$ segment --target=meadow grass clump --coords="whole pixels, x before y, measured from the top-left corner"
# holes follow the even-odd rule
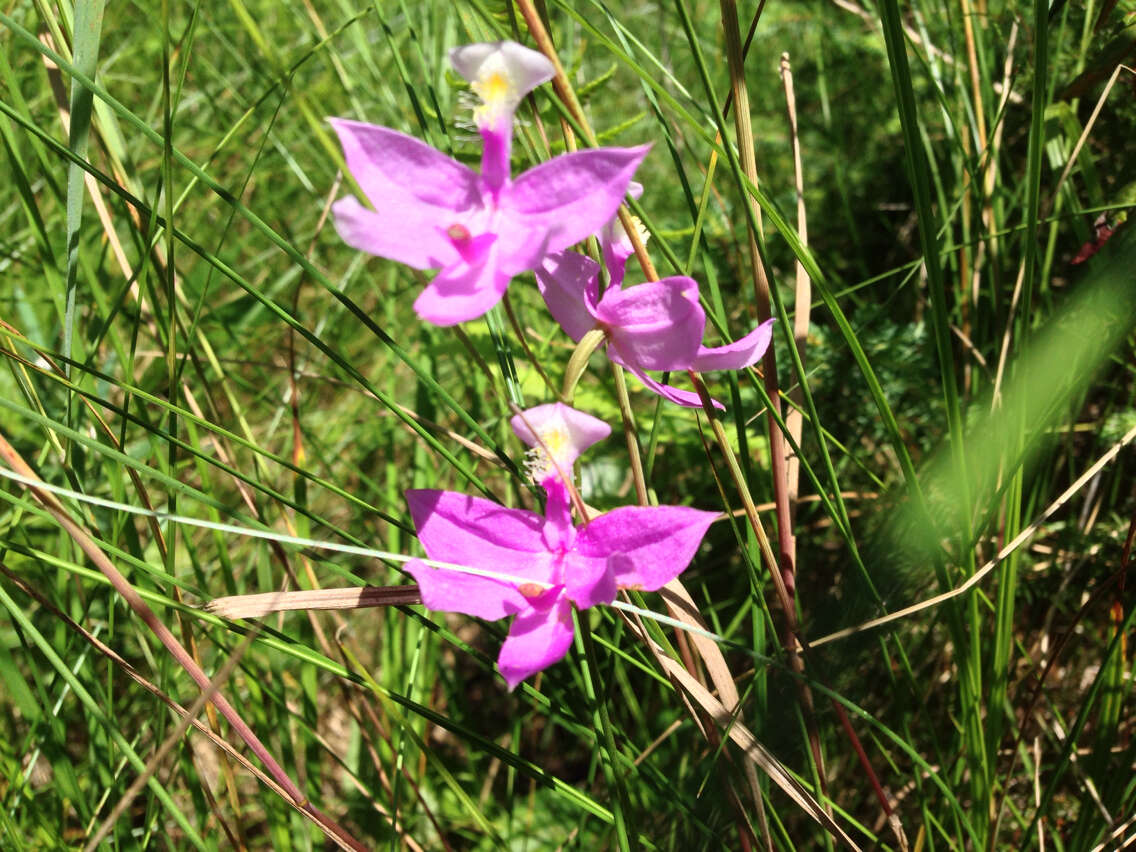
[[[1136,841],[1129,564],[1136,528],[1133,482],[1134,204],[1131,12],[1126,6],[853,3],[771,5],[562,2],[121,4],[82,1],[0,10],[0,135],[7,178],[0,193],[0,844],[3,848],[810,849],[1122,849]]]

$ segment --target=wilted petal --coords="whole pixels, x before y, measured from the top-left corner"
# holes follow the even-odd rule
[[[629,364],[623,364],[626,368],[642,382],[649,390],[678,405],[690,408],[702,408],[701,399],[697,393],[684,390],[657,382],[641,370]],[[715,399],[711,399],[712,406],[719,410],[725,410],[724,405]]]
[[[550,558],[543,537],[545,519],[538,514],[520,509],[509,509],[485,499],[448,491],[430,490],[410,490],[405,493],[419,539],[430,559],[492,571],[540,582],[550,582],[552,569]]]
[[[514,585],[453,570],[434,568],[418,560],[412,560],[404,567],[418,583],[424,606],[433,611],[458,612],[489,620],[497,620],[522,611],[529,606],[528,601]]]
[[[577,342],[597,324],[590,306],[595,300],[598,287],[599,264],[589,258],[574,252],[565,251],[549,255],[535,271],[538,286],[550,312],[566,333]]]
[[[558,594],[549,606],[540,608],[531,607],[519,613],[512,623],[508,636],[501,649],[498,659],[498,668],[512,691],[524,679],[563,658],[571,645],[574,631],[571,612],[571,604],[563,594]]]
[[[772,328],[775,318],[771,318],[762,323],[749,334],[733,343],[714,348],[700,347],[692,367],[695,371],[724,370],[736,370],[755,364],[763,357],[771,342],[772,336]]]
[[[500,231],[504,232],[515,223],[528,228],[542,227],[550,235],[547,251],[554,252],[564,249],[599,231],[615,215],[636,168],[649,151],[649,145],[633,148],[601,148],[562,155],[528,170],[501,191],[499,202],[503,219]]]
[[[654,591],[676,577],[689,565],[710,525],[720,514],[686,507],[666,506],[647,507],[627,506],[601,515],[579,530],[574,551],[584,557],[610,556],[612,569],[618,586]]]
[[[611,345],[622,361],[644,370],[672,370],[689,368],[697,354],[705,328],[705,315],[698,301],[698,284],[688,277],[672,277],[635,286],[627,289],[605,293],[596,309],[596,317],[606,327]]]
[[[610,435],[611,428],[606,422],[558,402],[533,407],[514,416],[510,422],[514,431],[521,440],[536,451],[543,464],[540,469],[532,471],[537,482],[554,473],[570,477],[575,460],[590,446]]]
[[[430,209],[397,196],[381,204],[378,212],[366,209],[357,199],[350,197],[339,200],[332,207],[334,225],[338,234],[348,245],[365,252],[400,262],[418,269],[438,268],[456,262],[459,256],[449,239],[437,228]]]
[[[407,209],[414,200],[425,207],[415,220],[433,218],[434,224],[445,228],[452,219],[452,211],[464,211],[481,205],[480,179],[474,171],[419,140],[385,127],[344,119],[328,119],[339,136],[349,171],[376,209],[399,203]]]

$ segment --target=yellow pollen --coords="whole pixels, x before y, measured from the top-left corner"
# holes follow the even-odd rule
[[[538,597],[545,589],[539,584],[529,582],[531,583],[524,583],[518,586],[518,590],[525,598],[530,599]]]
[[[561,430],[553,428],[541,434],[541,439],[549,454],[557,457],[567,441],[567,437]]]
[[[477,94],[488,104],[504,101],[508,98],[510,89],[509,81],[500,71],[494,71],[471,86]]]
[[[447,234],[453,241],[462,242],[468,241],[471,237],[469,229],[463,225],[459,224],[452,224],[447,230]]]

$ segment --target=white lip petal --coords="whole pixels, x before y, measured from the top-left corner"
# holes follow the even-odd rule
[[[611,427],[599,419],[560,403],[551,403],[531,408],[513,417],[510,422],[517,436],[535,450],[529,464],[534,479],[539,480],[548,475],[558,472],[562,475],[571,475],[572,465],[582,452],[611,433]]]
[[[450,49],[450,60],[456,71],[470,83],[491,109],[505,108],[511,111],[530,90],[554,77],[554,67],[544,55],[510,40],[490,43],[477,43]]]

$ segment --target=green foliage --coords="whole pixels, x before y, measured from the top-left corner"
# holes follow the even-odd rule
[[[568,659],[508,695],[493,666],[504,628],[403,606],[226,621],[201,608],[214,597],[296,588],[407,584],[395,562],[148,517],[97,501],[393,553],[419,552],[401,492],[412,487],[452,488],[532,507],[509,403],[553,400],[572,349],[526,274],[512,283],[507,311],[455,331],[424,326],[409,308],[425,275],[348,249],[333,232],[328,203],[355,191],[325,116],[350,116],[407,131],[471,164],[479,157],[467,86],[448,69],[446,50],[467,41],[532,37],[513,3],[372,3],[40,4],[0,10],[0,433],[46,482],[69,491],[59,501],[213,677],[237,662],[221,690],[315,804],[369,849],[741,848],[740,832],[765,832],[775,849],[831,848],[833,839],[759,770],[763,815],[754,806],[742,752],[687,700],[616,610],[595,608]],[[757,322],[746,205],[761,205],[763,251],[779,310],[776,390],[803,413],[795,602],[811,649],[799,676],[783,650],[785,620],[756,533],[741,514],[717,524],[683,580],[723,650],[743,701],[737,717],[864,848],[899,848],[836,708],[846,711],[912,845],[919,848],[1120,848],[1133,810],[1131,603],[1123,578],[1133,506],[1131,448],[1122,450],[1047,516],[1042,512],[1136,427],[1133,361],[1136,123],[1128,70],[1106,89],[1118,62],[1132,63],[1131,5],[1023,4],[768,4],[745,61],[759,183],[743,190],[714,120],[730,89],[719,4],[616,4],[561,0],[541,8],[569,80],[602,144],[653,143],[639,205],[660,275],[688,272],[703,284],[711,344],[741,336]],[[325,848],[327,835],[209,737],[240,741],[214,714],[184,734],[176,726],[200,693],[59,522],[19,481],[0,484],[0,838],[3,849],[83,847],[145,771],[143,789],[108,826],[106,848]],[[754,503],[774,502],[765,384],[754,373],[707,376],[712,394],[728,403],[721,446],[702,413],[665,406],[629,379],[631,409],[653,500],[734,511],[744,508],[723,445],[735,455]],[[602,511],[637,499],[609,362],[595,354],[574,403],[613,424],[614,436],[582,460],[583,499]],[[521,107],[516,170],[566,149],[570,114],[546,85]],[[801,240],[779,57],[791,56],[809,238]],[[942,592],[955,596],[846,638],[824,639]],[[677,660],[690,651],[674,626],[648,621],[646,630]],[[963,593],[953,593],[1038,517],[1038,529]],[[794,313],[811,315],[798,370],[790,351]],[[811,306],[794,296],[798,262],[813,276]],[[810,730],[825,760],[825,785],[817,784]],[[666,614],[658,595],[633,595],[632,603]],[[777,511],[759,512],[776,550]],[[802,710],[802,676],[816,709]]]

